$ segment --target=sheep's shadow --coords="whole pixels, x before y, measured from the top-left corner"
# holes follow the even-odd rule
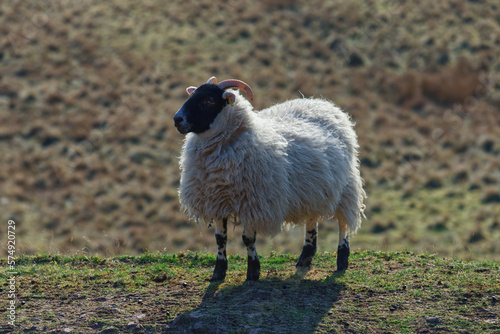
[[[343,273],[335,272],[323,280],[315,280],[305,279],[306,271],[300,271],[286,279],[268,277],[256,282],[247,282],[239,286],[235,286],[219,289],[221,282],[214,282],[207,287],[201,303],[195,310],[185,313],[178,317],[169,325],[171,332],[188,333],[223,333],[227,332],[248,333],[310,333],[315,331],[322,320],[327,317],[330,310],[337,300],[343,288],[343,284],[336,281]]]

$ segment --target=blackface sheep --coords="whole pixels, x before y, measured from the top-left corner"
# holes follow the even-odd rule
[[[349,232],[354,233],[359,228],[363,214],[365,193],[359,167],[357,138],[350,117],[332,103],[321,99],[297,99],[278,104],[259,112],[254,111],[249,101],[243,98],[235,88],[245,91],[249,99],[253,98],[252,89],[245,83],[238,80],[226,80],[217,84],[217,78],[213,77],[199,87],[187,87],[189,98],[174,116],[175,125],[180,133],[186,134],[180,159],[181,176],[179,194],[182,209],[193,219],[216,223],[215,233],[218,251],[215,269],[211,281],[224,280],[227,269],[226,246],[228,221],[243,226],[243,240],[248,252],[247,280],[259,280],[260,266],[255,247],[256,234],[275,236],[286,224],[305,224],[305,243],[296,267],[309,266],[317,249],[318,219],[335,217],[339,225],[339,238],[337,258],[337,270],[347,270],[349,254]]]

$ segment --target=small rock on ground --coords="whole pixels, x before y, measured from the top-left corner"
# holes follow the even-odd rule
[[[439,324],[440,322],[440,318],[438,317],[427,317],[425,318],[426,322],[433,324]]]

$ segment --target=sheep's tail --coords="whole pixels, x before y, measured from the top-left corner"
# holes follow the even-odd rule
[[[366,218],[364,214],[365,205],[363,204],[366,194],[363,188],[363,181],[359,174],[351,178],[343,192],[341,200],[335,213],[336,218],[344,220],[348,225],[351,234],[355,234],[360,226],[361,226],[362,218]]]

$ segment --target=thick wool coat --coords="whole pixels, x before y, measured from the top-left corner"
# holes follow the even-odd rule
[[[245,230],[271,236],[276,234],[287,224],[301,224],[312,219],[335,216],[339,219],[346,219],[352,234],[360,227],[364,207],[363,200],[365,196],[359,171],[358,149],[357,138],[350,117],[331,102],[320,99],[297,99],[278,104],[258,112],[254,111],[250,103],[236,91],[232,91],[237,96],[233,106],[228,104],[215,119],[209,130],[200,134],[190,133],[186,136],[180,160],[181,176],[179,195],[182,207],[191,218],[209,222],[227,217],[236,224],[242,224]]]

